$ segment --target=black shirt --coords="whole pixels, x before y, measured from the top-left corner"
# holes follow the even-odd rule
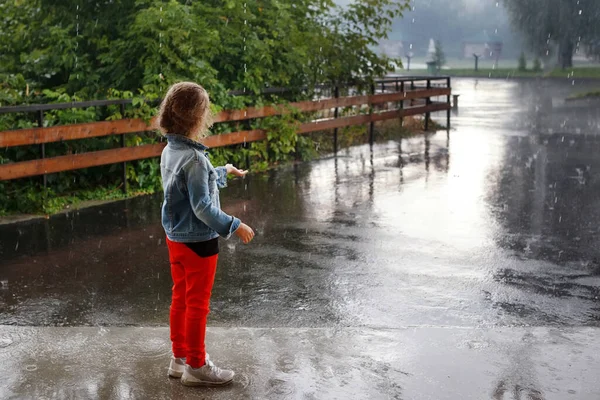
[[[185,243],[185,245],[193,251],[200,257],[210,257],[215,255],[219,253],[219,242],[217,238],[210,240],[201,242]]]

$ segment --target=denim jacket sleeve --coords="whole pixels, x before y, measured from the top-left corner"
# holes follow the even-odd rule
[[[217,172],[217,184],[220,189],[222,188],[226,188],[227,186],[227,171],[225,166],[221,166],[217,167],[214,168]]]
[[[201,157],[194,157],[194,160],[188,163],[184,169],[190,202],[195,215],[210,228],[217,232],[223,238],[228,239],[237,229],[240,225],[240,220],[225,213],[219,207],[213,203],[208,183],[210,172],[207,160]]]

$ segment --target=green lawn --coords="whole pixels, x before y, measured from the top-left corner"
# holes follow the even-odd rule
[[[596,89],[598,90],[594,90],[586,92],[574,94],[568,97],[567,100],[589,99],[592,98],[600,98],[600,90]]]
[[[550,77],[554,77],[558,78],[562,77],[567,78],[567,77],[576,79],[577,78],[600,78],[600,67],[595,66],[593,67],[579,67],[571,68],[566,70],[558,69],[553,70],[549,75]]]
[[[477,72],[472,68],[460,68],[444,69],[438,74],[456,77],[477,77],[500,78],[529,78],[540,77],[563,78],[571,78],[575,79],[580,78],[594,79],[595,78],[600,79],[600,65],[593,67],[577,67],[565,70],[557,68],[549,72],[520,71],[516,68],[500,68],[496,69],[486,68],[480,68]],[[423,69],[407,71],[402,69],[396,72],[402,75],[428,75],[428,71]]]
[[[475,71],[474,69],[470,69],[456,69],[442,70],[440,74],[446,74],[451,76],[462,77],[480,77],[501,78],[524,77],[537,77],[541,75],[541,72],[525,71],[520,71],[515,68],[482,69]]]

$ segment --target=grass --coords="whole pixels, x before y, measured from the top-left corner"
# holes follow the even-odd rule
[[[600,67],[596,66],[592,67],[579,67],[571,68],[564,70],[558,68],[553,70],[548,76],[556,78],[571,78],[575,79],[580,78],[596,78],[600,79]]]
[[[453,68],[449,69],[444,69],[439,72],[440,75],[455,77],[471,77],[494,78],[512,78],[519,77],[530,78],[541,77],[542,73],[529,70],[530,71],[520,71],[515,68],[500,68],[496,69],[488,68],[480,68],[477,72],[472,68]],[[428,75],[428,70],[418,70],[404,71],[402,70],[397,72],[403,75]]]
[[[122,191],[120,186],[116,187],[100,188],[89,190],[81,190],[75,191],[69,194],[59,195],[50,194],[46,196],[41,193],[35,192],[36,202],[24,204],[17,208],[9,208],[11,209],[0,208],[0,218],[18,215],[33,215],[46,216],[55,214],[69,210],[83,208],[91,204],[98,202],[120,200],[153,193],[152,191],[144,190],[128,190],[126,194]]]
[[[557,68],[549,72],[535,72],[531,70],[524,71],[520,71],[516,68],[500,68],[496,69],[488,68],[480,68],[477,72],[472,68],[459,68],[443,69],[439,75],[446,75],[454,77],[477,77],[500,78],[551,78],[596,79],[600,79],[600,67],[594,66],[592,67],[578,67],[566,69]],[[399,70],[398,73],[404,75],[428,75],[427,70],[410,70],[412,71]]]
[[[600,90],[596,89],[598,90],[594,90],[586,92],[574,94],[566,98],[568,99],[565,100],[574,100],[583,99],[596,98],[600,98]]]
[[[508,68],[500,68],[498,69],[479,69],[477,72],[473,69],[454,69],[444,70],[440,73],[447,75],[459,77],[480,77],[501,78],[524,77],[537,77],[542,74],[540,72],[528,71],[519,71],[518,69]]]

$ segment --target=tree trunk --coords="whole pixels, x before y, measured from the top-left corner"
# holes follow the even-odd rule
[[[568,39],[564,39],[560,42],[558,54],[559,60],[559,64],[562,69],[573,68],[573,60],[574,44]]]

